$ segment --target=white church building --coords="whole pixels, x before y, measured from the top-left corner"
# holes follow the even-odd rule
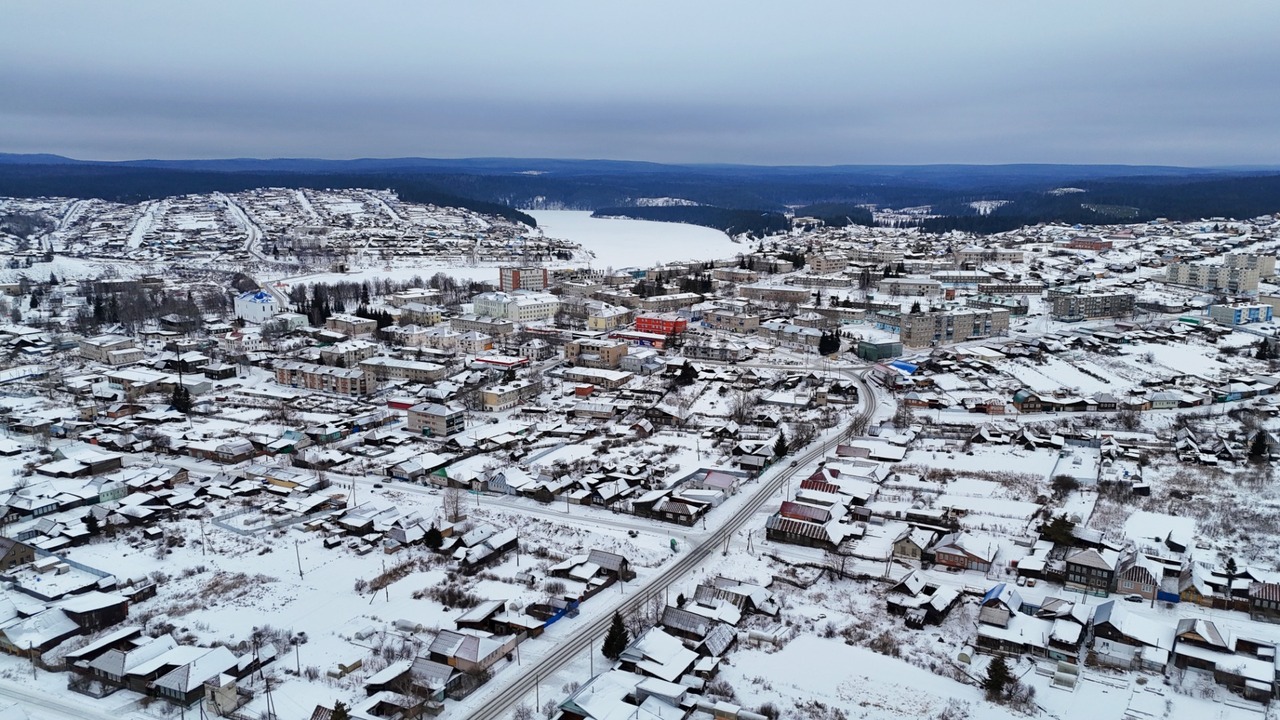
[[[266,323],[281,311],[278,303],[272,294],[264,290],[258,290],[242,294],[234,300],[234,309],[236,317],[247,322],[258,324]]]

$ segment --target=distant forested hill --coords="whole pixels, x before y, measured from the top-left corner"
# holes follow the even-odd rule
[[[409,158],[336,161],[303,159],[88,162],[48,155],[0,155],[0,194],[23,197],[53,195],[132,201],[190,193],[242,190],[265,186],[331,188],[391,188],[407,200],[463,207],[534,224],[533,218],[513,208],[566,208],[697,224],[743,232],[765,232],[780,225],[779,214],[818,217],[828,224],[871,224],[871,216],[859,204],[888,208],[926,207],[937,217],[922,222],[926,231],[964,230],[984,234],[1042,222],[1093,223],[1133,222],[1162,217],[1181,221],[1213,217],[1247,218],[1280,212],[1280,169],[1214,169],[1153,166],[1072,165],[763,167],[728,165],[667,165],[643,162],[489,158],[448,160]],[[648,198],[668,198],[696,203],[704,208],[641,207]],[[1081,192],[1057,192],[1070,187]]]
[[[216,192],[236,192],[267,187],[330,189],[360,188],[393,190],[405,201],[464,208],[477,212],[499,216],[536,227],[534,218],[505,204],[461,196],[443,190],[427,176],[392,173],[352,174],[273,172],[219,172],[93,164],[26,165],[0,163],[0,196],[25,197],[55,196],[100,199],[116,202],[132,203],[170,196]]]

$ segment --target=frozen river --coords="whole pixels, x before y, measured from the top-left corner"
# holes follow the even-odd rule
[[[540,211],[524,211],[534,217],[545,235],[575,242],[596,255],[592,266],[598,269],[635,267],[646,268],[658,263],[688,260],[708,260],[729,257],[750,251],[748,246],[734,242],[721,231],[694,225],[623,219],[592,218],[590,211]]]

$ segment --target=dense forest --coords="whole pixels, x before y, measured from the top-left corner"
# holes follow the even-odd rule
[[[869,226],[874,225],[874,219],[870,210],[862,206],[849,203],[818,203],[794,209],[795,218],[813,218],[830,227],[843,227],[851,224]]]
[[[933,206],[934,212],[943,216],[922,221],[921,228],[929,232],[962,231],[983,234],[1012,230],[1027,225],[1049,222],[1090,224],[1095,223],[1140,222],[1161,218],[1186,221],[1216,217],[1244,219],[1280,212],[1280,175],[1206,179],[1165,179],[1141,178],[1081,182],[1075,185],[1081,192],[1060,193],[1040,192],[1009,193],[1003,196],[1008,202],[985,215],[976,215],[967,202],[984,198],[961,198],[955,203],[940,203]]]
[[[730,235],[746,234],[751,237],[759,237],[787,230],[790,226],[789,219],[781,213],[731,209],[706,206],[673,206],[669,207],[620,207],[602,208],[593,212],[593,217],[621,217],[645,220],[691,224],[719,229]]]

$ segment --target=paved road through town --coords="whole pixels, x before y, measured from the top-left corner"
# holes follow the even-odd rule
[[[700,562],[741,528],[779,489],[808,464],[822,458],[827,444],[820,438],[788,465],[776,466],[770,477],[759,485],[752,496],[722,525],[714,530],[700,543],[683,555],[667,570],[640,585],[619,601],[616,609],[625,616],[663,593],[665,589],[696,568]],[[541,680],[552,675],[603,636],[612,619],[612,613],[605,612],[597,616],[564,640],[555,651],[529,666],[469,712],[466,716],[477,720],[497,720],[521,699],[528,695]],[[855,376],[860,385],[860,402],[863,406],[853,427],[868,424],[879,404],[868,383],[860,376]],[[849,431],[847,427],[838,432],[838,439],[847,438]],[[496,685],[507,679],[500,675],[490,682]]]

